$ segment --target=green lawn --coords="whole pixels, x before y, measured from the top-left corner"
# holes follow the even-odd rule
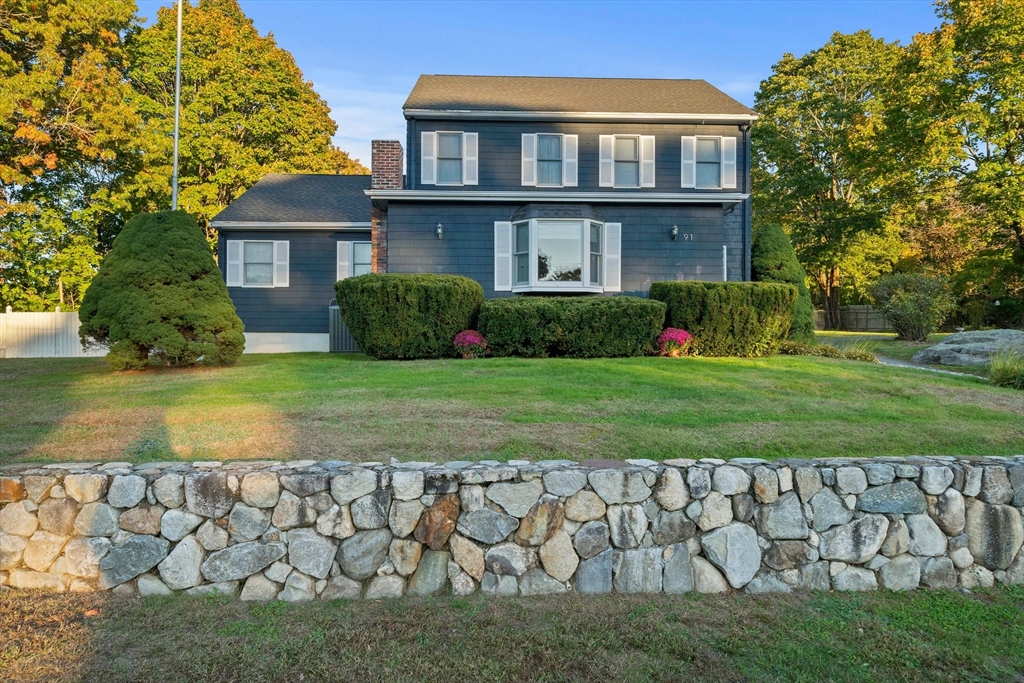
[[[176,597],[140,600],[98,595],[29,596],[12,591],[0,592],[0,671],[11,681],[79,681],[147,683],[250,681],[633,681],[1020,681],[1024,675],[1024,586],[969,593],[939,591],[770,595],[551,596],[540,598],[449,597],[391,601],[246,604],[233,599]]]
[[[234,367],[115,373],[100,359],[25,359],[0,361],[0,464],[31,460],[108,460],[341,458],[346,460],[515,458],[738,457],[1011,454],[1024,452],[1024,393],[988,386],[984,381],[851,361],[803,357],[568,360],[505,359],[381,362],[350,355],[295,354],[246,356]]]

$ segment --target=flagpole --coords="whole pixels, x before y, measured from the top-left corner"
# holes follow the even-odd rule
[[[180,101],[181,67],[182,23],[182,0],[178,0],[177,15],[177,31],[175,89],[174,120],[173,161],[172,184],[172,210],[177,210],[178,204],[178,173],[179,139]]]

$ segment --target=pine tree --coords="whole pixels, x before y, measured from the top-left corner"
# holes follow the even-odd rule
[[[79,331],[83,344],[95,342],[110,346],[107,358],[116,369],[142,369],[153,359],[175,367],[199,363],[230,363],[236,361],[244,347],[243,325],[236,313],[223,279],[201,231],[193,218],[183,211],[138,214],[126,223],[85,294],[79,312],[81,324]]]

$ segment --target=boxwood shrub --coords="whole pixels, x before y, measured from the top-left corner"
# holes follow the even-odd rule
[[[363,352],[377,359],[413,359],[450,357],[454,355],[453,339],[458,332],[475,327],[483,295],[482,287],[475,281],[465,277],[430,274],[367,274],[340,280],[335,286],[338,305],[345,324]]]
[[[685,329],[695,337],[699,354],[711,356],[761,356],[776,353],[781,340],[785,339],[789,330],[797,296],[797,287],[787,284],[752,282],[723,282],[679,281],[651,283],[650,297],[667,304],[666,326]]]
[[[544,357],[561,356],[584,358],[646,355],[655,352],[657,338],[663,327],[666,307],[660,302],[630,296],[548,297],[517,296],[509,298],[489,300],[481,305],[479,330],[486,338],[494,356]]]

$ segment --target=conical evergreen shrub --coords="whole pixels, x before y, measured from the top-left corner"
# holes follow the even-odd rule
[[[751,257],[752,279],[756,281],[793,284],[799,289],[788,337],[793,340],[812,341],[814,337],[814,313],[812,300],[805,281],[806,273],[798,261],[790,240],[780,226],[770,225],[762,228],[756,235],[752,246]]]
[[[141,369],[152,359],[171,366],[234,362],[242,353],[244,346],[243,324],[237,315],[220,272],[201,230],[193,218],[183,211],[138,214],[128,221],[103,260],[98,273],[84,295],[79,312],[81,325],[79,331],[83,345],[93,341],[108,345],[107,359],[116,369]]]

